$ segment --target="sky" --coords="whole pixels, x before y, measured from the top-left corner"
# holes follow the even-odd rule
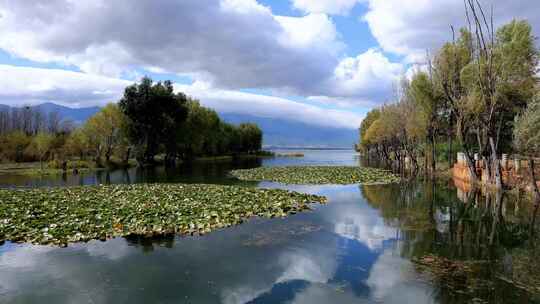
[[[397,82],[425,64],[427,54],[433,54],[443,43],[452,39],[451,25],[458,29],[466,24],[463,0],[137,0],[31,0],[0,0],[0,103],[18,106],[52,102],[73,107],[99,106],[120,100],[124,88],[146,75],[156,80],[173,80],[176,89],[201,100],[202,104],[223,113],[235,113],[290,120],[318,126],[356,129],[370,108],[395,100]],[[536,35],[540,35],[540,0],[479,0],[488,11],[493,7],[494,24],[501,25],[515,18],[529,20]]]

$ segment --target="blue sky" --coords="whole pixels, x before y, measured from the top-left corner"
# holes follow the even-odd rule
[[[408,76],[424,64],[426,51],[431,53],[451,38],[450,25],[460,28],[464,23],[463,1],[454,0],[312,0],[139,0],[136,5],[131,0],[36,0],[32,1],[0,0],[0,103],[18,105],[52,102],[75,107],[101,105],[118,100],[125,86],[147,75],[156,80],[173,80],[176,89],[200,99],[202,103],[219,111],[293,120],[315,125],[352,129],[357,128],[365,113],[373,107],[393,100],[399,79]],[[539,4],[528,0],[508,1],[483,0],[484,7],[493,5],[496,25],[510,21],[513,17],[528,20],[537,34],[540,26]]]

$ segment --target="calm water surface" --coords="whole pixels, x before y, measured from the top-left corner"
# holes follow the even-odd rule
[[[527,303],[540,301],[535,290],[540,283],[540,270],[535,243],[531,237],[531,211],[526,201],[511,196],[486,198],[475,194],[459,191],[451,185],[435,185],[421,180],[386,186],[288,185],[267,182],[255,183],[241,183],[227,176],[229,169],[282,165],[359,165],[359,160],[353,151],[302,151],[306,157],[253,160],[231,163],[201,163],[175,169],[131,170],[37,179],[10,176],[0,177],[0,186],[53,186],[119,183],[156,182],[239,183],[246,186],[288,189],[324,195],[329,198],[329,204],[315,206],[314,211],[290,216],[284,219],[253,219],[244,224],[198,237],[174,237],[159,239],[119,238],[103,242],[97,241],[60,248],[6,243],[0,247],[0,303],[339,303]]]

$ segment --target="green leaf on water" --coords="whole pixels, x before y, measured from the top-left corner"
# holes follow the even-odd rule
[[[5,240],[43,244],[52,244],[64,246],[68,243],[136,234],[148,237],[175,233],[180,234],[207,233],[213,230],[239,224],[253,215],[273,217],[296,213],[306,209],[308,204],[315,202],[326,203],[325,197],[275,189],[263,189],[218,185],[184,184],[139,184],[135,185],[94,186],[67,188],[48,188],[24,190],[0,190],[0,242]]]
[[[262,167],[251,169],[235,170],[231,171],[232,175],[241,180],[260,181],[264,180],[278,182],[288,184],[380,184],[395,183],[400,181],[399,177],[389,171],[375,168],[336,166],[293,166],[289,167]]]

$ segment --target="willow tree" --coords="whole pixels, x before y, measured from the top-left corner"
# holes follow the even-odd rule
[[[43,161],[46,155],[50,150],[53,144],[54,139],[54,135],[49,133],[43,132],[38,132],[33,138],[30,144],[27,148],[27,153],[33,154],[39,159],[40,165],[40,169],[43,170]]]
[[[416,105],[423,122],[426,132],[426,140],[430,148],[430,158],[428,163],[426,158],[426,170],[429,162],[431,173],[434,173],[436,169],[436,139],[439,123],[439,116],[443,102],[441,94],[436,87],[431,76],[424,72],[419,72],[413,76],[410,87],[410,96]]]
[[[537,207],[540,203],[540,193],[536,183],[535,166],[535,162],[534,158],[540,154],[540,96],[538,96],[532,100],[522,114],[516,116],[514,124],[513,137],[513,142],[515,149],[525,156],[528,158],[529,177],[529,183],[534,195],[534,202]]]
[[[90,143],[93,148],[97,163],[99,163],[101,156],[105,157],[106,162],[110,162],[111,157],[114,151],[127,144],[126,131],[127,118],[125,116],[116,104],[110,103],[89,119],[83,127],[83,132],[87,137],[88,143]]]
[[[384,125],[381,119],[376,119],[371,123],[369,127],[366,131],[362,143],[369,150],[374,149],[380,159],[382,159],[388,163],[390,159],[390,153],[387,145],[385,139],[383,132]]]
[[[380,116],[380,110],[376,108],[371,110],[366,114],[366,116],[362,121],[360,125],[359,131],[360,139],[360,145],[361,149],[365,151],[368,156],[369,156],[369,144],[367,140],[366,139],[366,135],[367,131],[374,121],[378,119]]]
[[[470,119],[463,106],[466,92],[462,79],[462,70],[472,61],[472,36],[470,32],[464,28],[460,30],[460,35],[456,40],[454,30],[452,26],[453,41],[446,43],[437,53],[433,61],[433,67],[435,83],[443,94],[444,105],[442,113],[446,121],[446,131],[448,147],[448,156],[449,166],[453,163],[452,150],[453,136],[459,140],[467,158],[470,173],[473,179],[477,180],[476,173],[473,161],[473,150],[474,142],[469,141],[466,132]]]
[[[469,128],[467,132],[472,132],[476,135],[479,153],[483,160],[484,168],[489,174],[490,182],[498,188],[502,188],[502,182],[498,157],[506,141],[510,143],[513,118],[526,104],[532,97],[536,81],[535,77],[536,67],[538,63],[538,53],[536,49],[530,25],[525,21],[513,21],[495,31],[493,23],[493,16],[488,17],[477,1],[467,0],[467,14],[470,27],[474,33],[473,54],[472,61],[463,69],[462,76],[467,95],[467,99],[474,118],[474,128]]]
[[[404,91],[404,95],[399,102],[399,109],[402,114],[401,120],[403,125],[403,131],[405,135],[405,140],[404,147],[408,156],[409,156],[416,172],[419,169],[418,162],[418,156],[422,151],[422,144],[427,136],[423,114],[417,109],[415,102],[411,95],[409,82],[402,82],[402,87]]]

